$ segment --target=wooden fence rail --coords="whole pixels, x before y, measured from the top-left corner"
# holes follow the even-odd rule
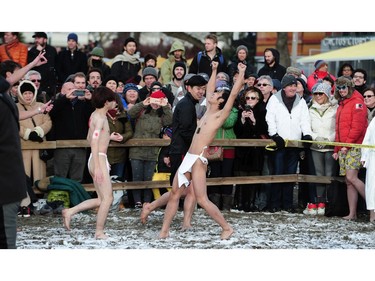
[[[227,185],[267,183],[274,183],[293,182],[297,183],[302,182],[311,182],[316,183],[329,184],[333,181],[343,181],[343,177],[330,177],[309,175],[297,174],[292,174],[288,175],[251,176],[241,177],[231,177],[209,178],[207,180],[207,186],[218,185]],[[39,143],[21,140],[21,145],[22,149],[43,149],[72,148],[89,147],[89,144],[87,140],[68,140],[46,141]],[[112,183],[113,190],[138,189],[165,188],[170,187],[169,181],[144,181],[138,182],[134,181],[130,182]],[[274,141],[267,139],[233,139],[231,140],[215,140],[211,145],[216,145],[236,147],[244,147],[251,146],[264,147],[272,143]],[[110,144],[110,147],[126,147],[149,146],[166,146],[170,144],[170,140],[156,139],[131,139],[123,144]],[[292,141],[288,141],[288,147],[303,147],[300,142]],[[94,184],[82,184],[87,191],[94,191]]]

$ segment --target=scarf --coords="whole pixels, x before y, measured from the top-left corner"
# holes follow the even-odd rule
[[[132,64],[136,64],[140,63],[139,59],[139,55],[137,54],[131,55],[124,51],[123,54],[117,55],[114,59],[112,63],[113,65],[115,62],[122,61],[128,62]]]

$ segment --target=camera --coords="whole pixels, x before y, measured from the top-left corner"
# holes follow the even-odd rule
[[[251,106],[247,104],[243,107],[245,107],[245,111],[249,112],[250,110],[251,112]]]
[[[85,90],[75,90],[74,95],[78,97],[79,96],[84,96],[85,94]]]

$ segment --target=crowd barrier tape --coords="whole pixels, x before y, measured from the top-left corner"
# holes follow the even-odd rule
[[[375,145],[363,144],[357,144],[340,142],[320,141],[300,140],[291,140],[291,141],[299,143],[308,143],[320,145],[329,146],[351,147],[356,148],[366,148],[375,149]],[[274,142],[265,146],[265,149],[269,151],[273,151],[277,150],[276,143]],[[285,147],[288,147],[288,142],[290,142],[290,140],[286,139],[284,139],[285,143]]]

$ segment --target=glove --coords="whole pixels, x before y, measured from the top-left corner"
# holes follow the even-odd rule
[[[284,139],[277,134],[276,134],[272,136],[271,135],[271,139],[276,143],[276,147],[277,149],[281,149],[285,147],[285,143]]]
[[[43,138],[40,137],[37,133],[38,132],[32,131],[29,135],[29,140],[36,142],[41,142],[39,143],[43,142]]]
[[[328,141],[328,139],[326,138],[320,137],[318,137],[314,140],[319,142]],[[320,143],[316,144],[316,147],[319,149],[323,149],[325,146],[325,144],[318,144]]]
[[[302,140],[312,141],[312,136],[310,135],[304,135],[302,138]],[[310,148],[312,144],[313,143],[309,143],[305,142],[307,143],[303,143],[304,148]]]

